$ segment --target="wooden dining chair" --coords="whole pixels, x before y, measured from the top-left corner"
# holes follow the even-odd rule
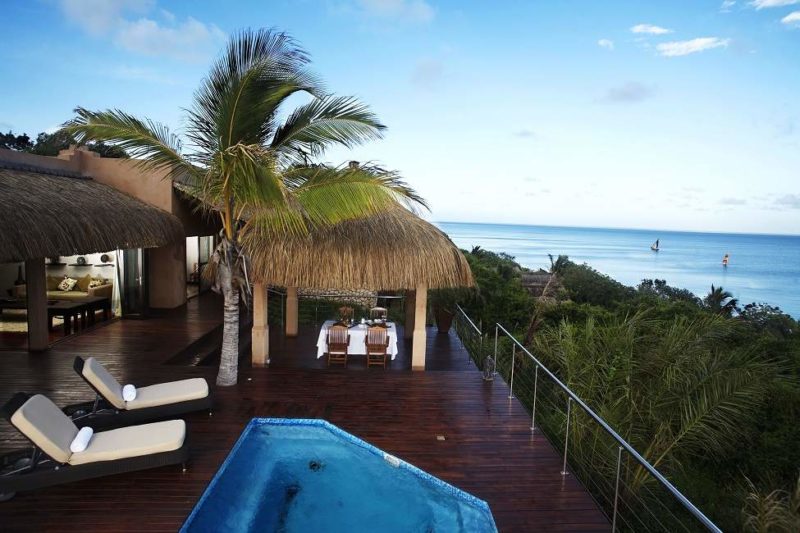
[[[388,330],[386,327],[374,326],[369,328],[365,339],[366,347],[368,368],[371,366],[381,366],[385,369],[387,360],[389,341]]]
[[[342,363],[346,368],[347,362],[348,348],[350,337],[347,327],[340,325],[332,325],[328,330],[327,334],[328,356],[328,367],[332,363]]]
[[[383,318],[383,319],[387,318],[388,312],[387,308],[381,307],[372,307],[369,313],[370,319],[379,319]]]

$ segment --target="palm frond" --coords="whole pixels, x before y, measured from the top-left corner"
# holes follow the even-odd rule
[[[128,153],[140,167],[149,170],[171,170],[195,175],[198,169],[185,157],[181,154],[181,144],[179,138],[164,125],[147,119],[140,119],[119,110],[92,111],[79,107],[75,109],[76,117],[65,124],[63,128],[81,142],[97,141],[114,143]]]
[[[395,173],[371,166],[336,168],[323,166],[304,168],[295,168],[287,173],[287,184],[301,209],[312,226],[332,225],[346,220],[374,215],[401,203],[412,209],[418,206],[427,207],[423,200]]]
[[[270,30],[245,30],[234,36],[195,95],[194,105],[189,114],[188,136],[191,141],[203,151],[212,152],[218,149],[224,150],[236,144],[261,144],[266,145],[275,128],[274,118],[281,104],[291,95],[297,92],[322,93],[321,83],[305,69],[309,59],[307,53],[287,34]]]
[[[297,108],[276,131],[271,144],[272,148],[294,161],[304,162],[307,156],[318,156],[329,146],[338,144],[349,148],[370,140],[380,139],[385,128],[369,108],[351,97],[324,96]]]

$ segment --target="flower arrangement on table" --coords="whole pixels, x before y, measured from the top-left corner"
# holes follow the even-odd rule
[[[350,322],[353,317],[354,311],[353,307],[347,306],[343,306],[338,308],[339,317],[339,321],[345,323]]]

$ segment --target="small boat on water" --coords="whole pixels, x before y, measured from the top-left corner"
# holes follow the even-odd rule
[[[660,239],[658,239],[651,245],[650,249],[653,251],[657,252],[659,251],[660,243]]]

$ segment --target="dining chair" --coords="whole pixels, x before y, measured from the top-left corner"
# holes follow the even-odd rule
[[[328,356],[328,367],[332,363],[342,363],[346,368],[347,362],[348,348],[350,337],[347,327],[340,325],[332,325],[328,330],[327,334]]]
[[[388,312],[387,308],[381,307],[372,307],[369,313],[370,319],[383,319],[387,318]]]
[[[371,366],[382,366],[385,370],[387,361],[389,341],[388,329],[384,327],[376,326],[368,328],[365,340],[366,346],[368,368]]]

